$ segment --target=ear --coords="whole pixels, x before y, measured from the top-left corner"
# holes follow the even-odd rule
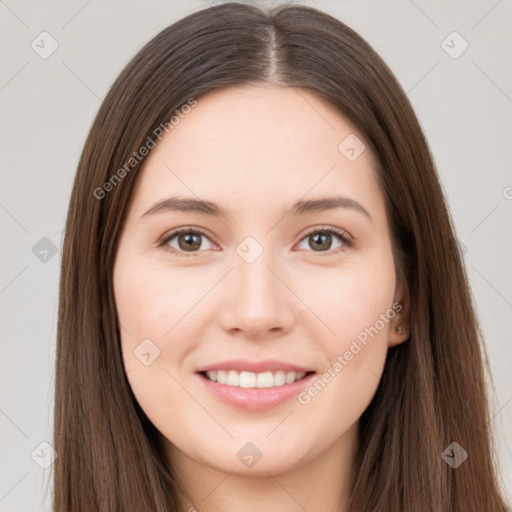
[[[388,346],[391,347],[395,346],[407,340],[410,335],[410,294],[408,285],[405,279],[401,276],[397,278],[397,283],[393,309],[396,313],[389,323],[389,337]]]

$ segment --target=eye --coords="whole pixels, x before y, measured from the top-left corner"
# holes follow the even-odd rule
[[[189,228],[183,228],[172,232],[165,235],[158,244],[160,246],[164,246],[174,253],[190,253],[186,256],[196,256],[200,249],[208,249],[203,242],[205,239],[209,241],[209,239],[206,234],[196,228],[193,229]]]
[[[333,253],[336,254],[343,251],[347,247],[351,247],[354,245],[352,240],[344,231],[330,227],[323,227],[319,228],[316,228],[308,233],[301,241],[310,244],[310,247],[313,247],[313,251],[323,253],[328,252],[328,255]],[[332,250],[333,237],[338,239],[341,242],[333,248],[337,250]]]
[[[200,250],[209,249],[213,244],[207,235],[201,230],[197,228],[180,228],[164,235],[157,245],[167,249],[176,254],[183,254],[187,256],[197,256]],[[343,251],[347,247],[353,247],[354,243],[348,234],[341,230],[329,226],[325,227],[318,227],[311,231],[302,239],[300,243],[307,242],[312,247],[314,252],[321,253],[327,253],[327,255],[336,254]],[[339,241],[338,245],[332,248],[333,238]],[[205,247],[204,240],[206,240],[212,245]]]

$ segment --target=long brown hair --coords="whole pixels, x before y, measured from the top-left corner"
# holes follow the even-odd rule
[[[233,85],[271,83],[306,90],[329,102],[359,130],[378,162],[378,177],[387,205],[400,275],[408,282],[411,300],[409,340],[388,350],[384,372],[376,394],[360,419],[360,446],[352,473],[350,510],[354,512],[440,511],[465,512],[506,512],[495,461],[486,377],[492,382],[458,243],[429,148],[409,101],[390,69],[367,42],[339,20],[307,6],[278,6],[273,9],[238,3],[225,3],[196,12],[166,28],[144,46],[120,74],[101,105],[81,155],[70,200],[63,247],[58,318],[54,431],[54,447],[59,455],[54,464],[53,504],[55,512],[101,511],[176,511],[182,506],[179,479],[166,460],[156,430],[137,403],[124,372],[112,282],[112,271],[121,229],[137,175],[144,158],[133,160],[133,155],[192,98],[199,102],[204,93]],[[441,453],[454,441],[468,452],[468,458],[456,470],[444,461]]]

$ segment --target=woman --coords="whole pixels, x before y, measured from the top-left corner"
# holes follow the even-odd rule
[[[99,111],[81,156],[70,203],[63,254],[59,311],[55,419],[55,511],[285,510],[388,511],[506,511],[494,465],[485,382],[484,351],[454,230],[428,146],[408,100],[388,67],[363,39],[340,21],[307,6],[283,6],[270,10],[230,2],[197,12],[164,29],[133,58],[113,85]]]

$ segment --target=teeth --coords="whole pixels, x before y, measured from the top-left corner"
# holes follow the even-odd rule
[[[240,372],[233,370],[226,371],[222,370],[206,372],[208,379],[214,382],[230,386],[246,388],[264,388],[277,387],[292,383],[301,379],[305,376],[305,372],[297,373],[292,371],[288,372],[283,371],[256,373],[244,371]]]
[[[245,372],[241,372],[238,376],[238,383],[233,384],[236,386],[237,385],[244,388],[252,388],[256,387],[258,381],[258,377],[255,373],[249,372],[243,371]],[[233,372],[236,373],[238,372]]]

